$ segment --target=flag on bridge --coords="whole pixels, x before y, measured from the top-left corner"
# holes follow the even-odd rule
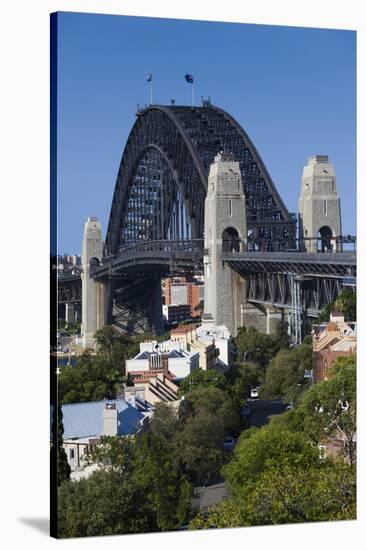
[[[186,74],[185,77],[186,82],[191,83],[193,84],[194,82],[193,75],[189,74]]]
[[[147,82],[152,82],[152,73],[150,73],[147,78]]]

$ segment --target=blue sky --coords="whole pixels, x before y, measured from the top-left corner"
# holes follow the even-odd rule
[[[184,74],[194,74],[196,102],[202,97],[211,96],[212,103],[224,109],[234,116],[252,139],[289,211],[296,212],[303,165],[312,154],[328,154],[335,167],[338,191],[341,199],[343,234],[356,234],[356,33],[351,31],[188,21],[151,18],[62,13],[59,17],[58,118],[58,247],[60,253],[80,253],[83,225],[87,216],[99,216],[105,236],[117,172],[127,138],[135,119],[136,105],[149,103],[149,86],[145,78],[152,71],[154,80],[154,103],[169,104],[171,98],[176,98],[176,104],[191,104],[191,85],[185,83]]]

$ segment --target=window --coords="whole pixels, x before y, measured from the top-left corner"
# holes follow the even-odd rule
[[[70,449],[70,458],[72,461],[75,457],[75,453],[74,449]]]
[[[232,201],[233,200],[229,199],[229,215],[232,216]]]
[[[327,216],[327,201],[326,198],[323,202],[324,215]]]

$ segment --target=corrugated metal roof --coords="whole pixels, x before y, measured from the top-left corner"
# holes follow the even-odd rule
[[[66,439],[86,437],[99,437],[103,435],[103,411],[106,403],[115,403],[117,408],[118,432],[119,436],[134,434],[140,426],[140,421],[143,419],[144,415],[126,402],[124,399],[113,400],[62,405],[63,421],[64,431],[63,438]]]

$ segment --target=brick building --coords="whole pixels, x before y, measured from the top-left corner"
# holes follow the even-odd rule
[[[357,348],[357,327],[356,323],[346,323],[342,314],[336,312],[332,312],[328,323],[324,323],[314,326],[313,335],[313,374],[315,383],[323,380],[327,380],[331,373],[331,369],[338,357],[348,357],[356,354]]]
[[[203,298],[203,291],[204,287],[202,282],[198,281],[192,277],[183,276],[181,277],[175,277],[167,278],[164,282],[164,301],[166,306],[174,305],[175,306],[189,305],[190,309],[190,316],[195,317],[199,316],[200,312],[195,310],[195,309]]]

